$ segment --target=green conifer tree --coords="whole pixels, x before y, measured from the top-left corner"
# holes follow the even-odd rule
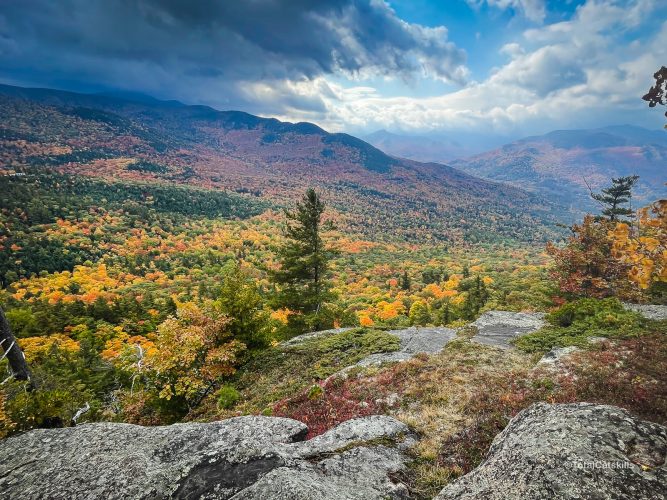
[[[603,189],[601,193],[591,193],[592,198],[602,204],[603,208],[602,213],[610,222],[615,222],[625,217],[630,217],[634,214],[632,210],[623,206],[630,201],[632,188],[635,184],[639,177],[636,175],[624,177],[613,178],[611,187]]]
[[[335,298],[328,277],[328,270],[332,252],[326,248],[321,236],[322,216],[325,210],[325,206],[314,189],[308,189],[302,200],[293,211],[285,210],[287,224],[285,230],[286,242],[278,252],[278,259],[280,263],[280,269],[272,274],[272,280],[277,288],[274,305],[291,311],[288,325],[292,334],[298,334],[308,330],[313,331],[332,326],[332,320],[326,309],[327,304]]]
[[[402,290],[410,290],[411,284],[410,278],[409,277],[407,271],[404,271],[403,275],[402,276],[400,286]]]
[[[465,319],[473,319],[478,315],[481,308],[485,305],[489,298],[489,293],[484,282],[483,281],[480,276],[476,276],[474,280],[470,280],[466,282],[462,282],[459,288],[460,291],[465,290],[468,292],[464,303],[462,312]]]

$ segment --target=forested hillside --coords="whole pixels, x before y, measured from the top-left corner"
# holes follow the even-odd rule
[[[351,232],[378,238],[449,241],[545,241],[557,231],[554,225],[559,209],[536,196],[508,186],[481,180],[445,166],[392,158],[357,138],[344,134],[330,134],[310,123],[292,124],[233,111],[222,112],[206,107],[159,101],[139,102],[110,97],[0,86],[0,157],[6,170],[34,176],[46,169],[65,175],[93,177],[114,181],[185,185],[237,193],[249,200],[259,199],[281,207],[309,187],[318,187],[337,214],[337,222]]]
[[[634,196],[640,206],[667,194],[665,180],[667,160],[667,134],[660,130],[650,130],[634,126],[612,126],[594,130],[557,130],[541,136],[528,137],[508,144],[500,148],[467,158],[455,160],[451,164],[471,174],[494,180],[506,182],[560,201],[578,210],[594,209],[589,194],[591,189],[596,190],[604,186],[611,177],[638,175],[640,179],[634,191]]]

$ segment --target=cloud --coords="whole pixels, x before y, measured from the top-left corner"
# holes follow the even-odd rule
[[[359,95],[352,89],[335,89],[335,98],[323,98],[328,112],[323,114],[319,123],[332,129],[350,128],[362,131],[384,128],[408,131],[457,130],[520,135],[546,132],[555,128],[582,128],[627,122],[651,126],[652,118],[659,127],[663,121],[660,113],[651,114],[641,97],[652,83],[652,74],[667,58],[667,21],[653,30],[644,29],[647,20],[655,19],[656,7],[652,2],[639,0],[621,5],[613,1],[590,0],[577,10],[570,20],[526,31],[514,42],[504,45],[500,51],[510,59],[483,81],[471,83],[460,90],[433,97],[384,97],[371,93]]]
[[[463,84],[468,73],[465,63],[465,52],[448,41],[446,27],[427,27],[402,21],[385,2],[380,0],[250,0],[244,1],[190,0],[60,0],[5,0],[0,8],[0,75],[29,83],[82,88],[126,88],[195,101],[234,105],[270,113],[280,111],[282,105],[278,98],[290,88],[278,82],[310,81],[324,75],[344,75],[352,80],[382,75],[406,79],[425,77]],[[307,108],[316,108],[322,104],[315,98],[308,100]],[[262,84],[271,86],[278,81],[272,92],[261,92]]]
[[[537,22],[542,22],[546,15],[546,8],[544,0],[467,0],[468,4],[476,8],[480,8],[483,4],[487,4],[488,6],[498,8],[503,10],[510,9],[521,12],[527,19]]]
[[[509,40],[498,52],[507,60],[481,81],[473,81],[441,95],[419,97],[409,83],[423,78],[462,83],[469,79],[464,52],[448,40],[447,28],[423,26],[401,20],[385,1],[376,0],[249,0],[241,2],[166,0],[60,0],[5,0],[0,8],[0,76],[15,83],[68,88],[76,90],[127,89],[228,109],[236,109],[292,121],[307,120],[336,131],[366,132],[379,128],[416,131],[453,130],[523,135],[558,128],[583,127],[654,119],[662,125],[662,114],[649,112],[640,97],[652,84],[651,74],[667,59],[667,22],[661,25],[667,9],[654,0],[588,0],[567,20],[530,29]],[[488,5],[518,9],[536,19],[544,9],[544,2],[487,0]],[[385,80],[402,81],[406,96],[388,97],[381,94]]]

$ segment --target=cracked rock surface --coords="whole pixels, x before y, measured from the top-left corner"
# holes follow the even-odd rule
[[[400,342],[400,346],[399,350],[392,352],[374,354],[365,358],[357,363],[358,366],[366,366],[374,364],[380,364],[384,362],[399,361],[404,361],[410,359],[420,353],[425,353],[430,354],[440,352],[447,343],[456,337],[456,331],[452,329],[443,327],[412,327],[407,329],[397,330],[393,330],[386,332],[399,338]]]
[[[506,349],[511,347],[510,341],[516,337],[534,332],[545,326],[544,313],[525,313],[502,311],[490,311],[483,314],[475,321],[470,325],[477,329],[477,333],[472,339],[472,341],[488,345]]]
[[[637,419],[624,410],[612,406],[581,403],[551,405],[540,402],[519,413],[494,440],[484,462],[474,470],[443,489],[436,499],[542,500],[547,498],[612,500],[621,499],[650,500],[667,499],[667,427]]]
[[[388,416],[372,416],[348,421],[309,441],[303,441],[308,429],[303,423],[287,418],[248,416],[209,423],[189,423],[158,427],[145,427],[127,424],[107,423],[89,424],[63,429],[38,429],[4,440],[0,449],[0,498],[34,498],[67,499],[101,498],[124,499],[189,498],[216,499],[403,498],[406,494],[404,487],[391,481],[390,475],[405,468],[404,446],[414,441],[407,426]]]
[[[431,354],[440,352],[447,343],[456,337],[456,331],[450,328],[440,327],[412,327],[404,329],[391,330],[386,332],[400,339],[400,347],[397,351],[373,354],[359,361],[356,366],[365,366],[395,361],[403,361],[413,358],[416,354],[423,353]],[[286,346],[295,345],[315,338],[319,338],[344,332],[351,328],[340,328],[338,329],[309,333],[298,336],[282,343]]]

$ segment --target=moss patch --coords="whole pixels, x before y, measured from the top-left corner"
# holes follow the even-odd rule
[[[235,405],[227,410],[205,404],[200,412],[192,417],[197,418],[227,417],[242,414],[272,413],[271,408],[277,402],[296,395],[340,370],[351,365],[372,354],[399,350],[400,342],[398,338],[383,331],[372,329],[357,328],[349,331],[318,338],[309,339],[299,344],[287,346],[279,345],[261,352],[241,367],[229,384],[239,392],[241,397]]]

